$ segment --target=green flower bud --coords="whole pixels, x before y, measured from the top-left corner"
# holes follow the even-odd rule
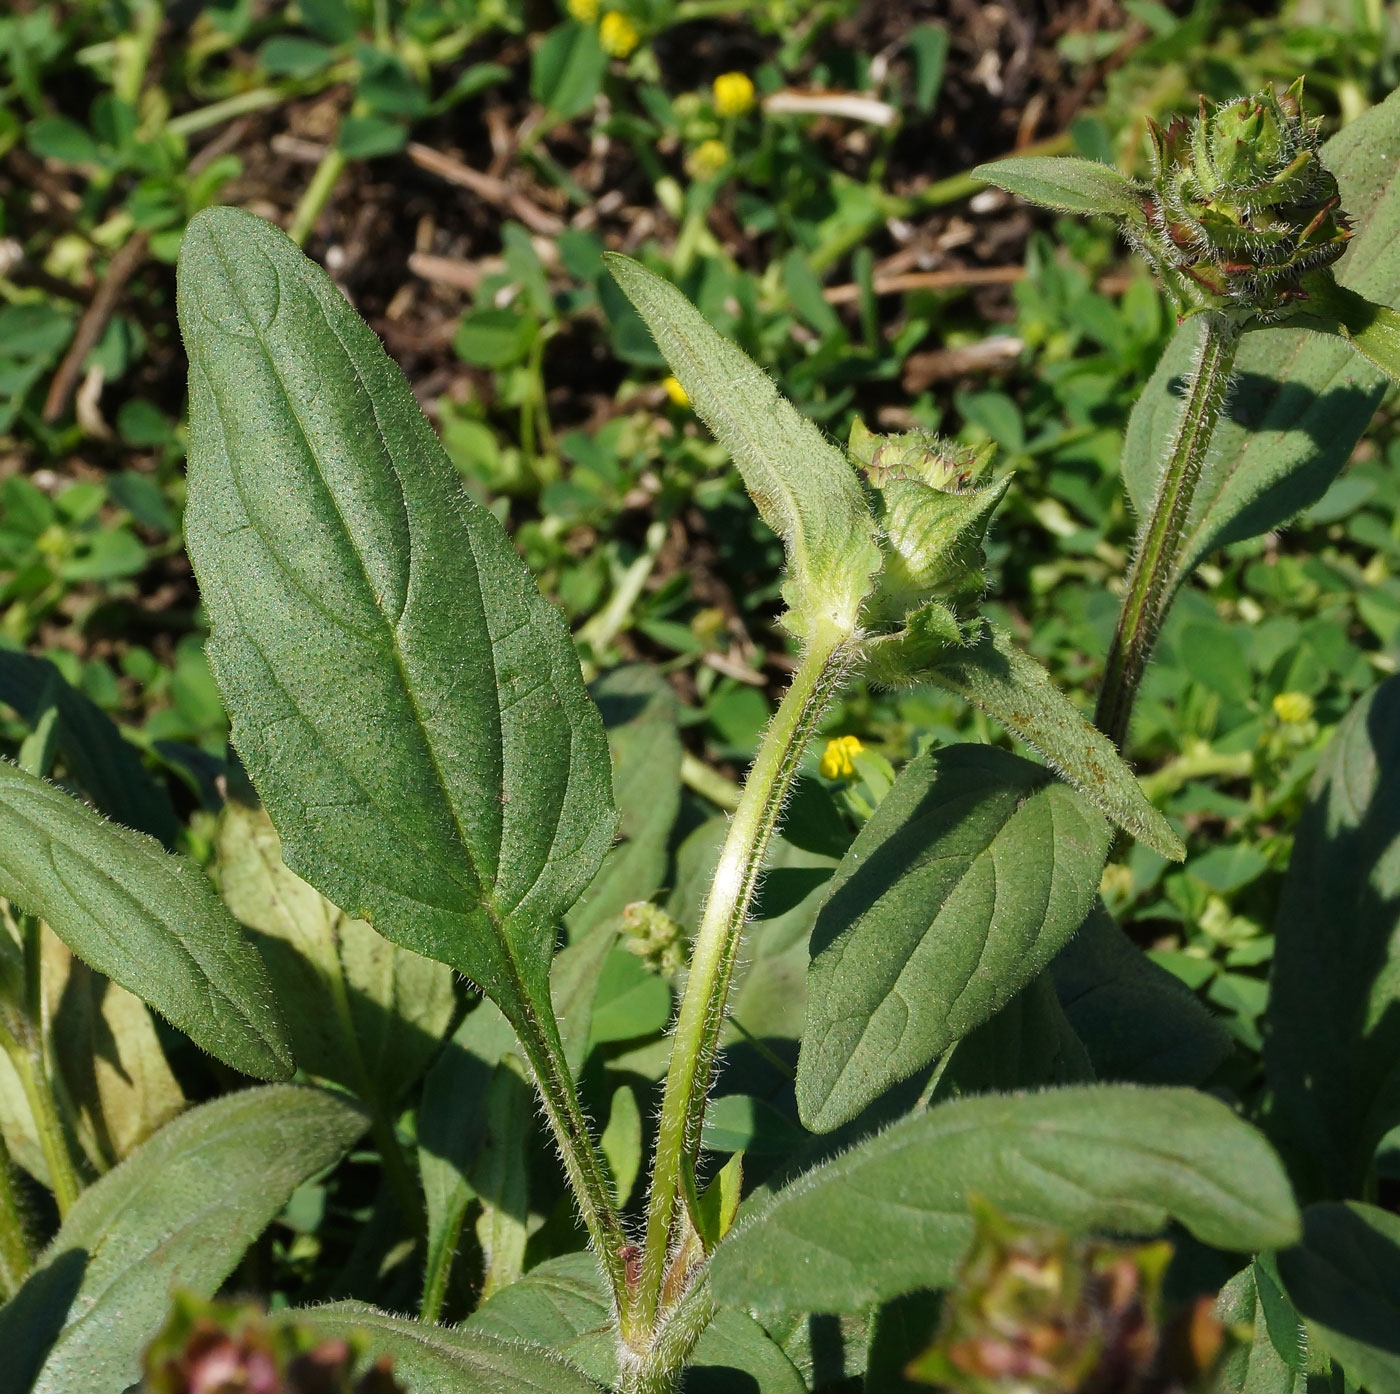
[[[986,485],[995,446],[967,447],[921,431],[881,438],[856,420],[848,448],[853,459],[863,467],[874,492],[885,562],[865,614],[877,626],[900,624],[937,597],[956,603],[980,596],[985,587],[983,542],[991,513],[1005,492],[1010,476]]]
[[[1203,99],[1195,122],[1177,119],[1164,129],[1149,120],[1150,182],[1144,202],[1145,221],[1127,220],[1124,229],[1136,248],[1154,265],[1181,312],[1234,309],[1272,323],[1299,309],[1309,298],[1304,278],[1338,260],[1351,236],[1334,177],[1321,165],[1317,120],[1303,117],[1301,78],[1281,97],[1271,88],[1219,105]]]

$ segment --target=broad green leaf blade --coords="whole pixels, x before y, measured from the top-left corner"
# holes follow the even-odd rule
[[[1180,980],[1145,956],[1116,925],[1101,903],[1096,903],[1079,931],[1054,959],[1049,970],[1067,1019],[1086,1049],[1101,1080],[1157,1084],[1195,1085],[1203,1082],[1230,1053],[1231,1039],[1225,1027]]]
[[[763,519],[786,543],[789,578],[783,591],[791,612],[789,627],[804,637],[832,628],[842,636],[855,630],[860,606],[881,563],[873,518],[853,466],[816,426],[794,410],[771,381],[738,347],[719,336],[676,287],[625,256],[606,254],[609,269],[642,316],[698,414],[732,456]]]
[[[1271,530],[1322,497],[1366,428],[1384,391],[1383,377],[1342,340],[1305,329],[1284,327],[1247,333],[1240,346],[1230,412],[1217,429],[1197,490],[1176,581],[1180,582],[1214,548]],[[1338,282],[1379,305],[1400,305],[1400,167],[1392,156],[1400,133],[1399,91],[1346,126],[1323,147],[1322,157],[1338,179],[1343,205],[1359,231],[1335,268]],[[1164,454],[1178,414],[1181,382],[1202,327],[1192,318],[1177,333],[1132,414],[1124,446],[1124,478],[1139,515],[1150,507]]]
[[[677,728],[677,703],[671,686],[657,668],[637,663],[606,673],[591,685],[590,694],[598,706],[607,732],[613,765],[612,782],[614,801],[620,814],[619,844],[610,851],[597,876],[566,919],[571,939],[577,941],[595,926],[617,917],[630,902],[651,899],[664,881],[668,858],[668,837],[680,807],[682,748]]]
[[[806,1126],[824,1132],[852,1119],[886,1088],[917,1071],[993,1015],[1034,978],[1081,924],[1096,893],[1111,839],[1108,824],[1080,795],[1041,766],[990,746],[962,745],[918,757],[907,766],[843,858],[812,935],[807,1017],[797,1077],[797,1101]]]
[[[1400,314],[1387,306],[1379,305],[1335,282],[1330,276],[1323,273],[1309,278],[1306,282],[1311,299],[1300,322],[1321,332],[1339,335],[1358,353],[1395,383],[1400,383]]]
[[[1252,1333],[1252,1341],[1228,1348],[1216,1377],[1215,1387],[1219,1394],[1293,1394],[1307,1388],[1306,1374],[1291,1368],[1278,1353],[1271,1339],[1265,1307],[1256,1289],[1256,1280],[1261,1274],[1257,1262],[1241,1272],[1222,1289],[1216,1307],[1217,1317],[1231,1327],[1242,1328]]]
[[[1355,1202],[1319,1204],[1305,1211],[1302,1244],[1278,1255],[1278,1266],[1289,1297],[1322,1347],[1345,1368],[1349,1383],[1362,1385],[1373,1394],[1396,1394],[1400,1389],[1400,1217],[1373,1206]]]
[[[1057,687],[1040,665],[1019,650],[1006,632],[987,622],[977,642],[964,648],[951,647],[925,677],[977,706],[1044,757],[1054,769],[1092,799],[1111,820],[1160,854],[1177,861],[1184,859],[1184,846],[1163,815],[1150,803],[1112,743],[1089,722]]]
[[[1296,837],[1291,864],[1279,902],[1265,1053],[1267,1072],[1291,1143],[1319,1169],[1316,1192],[1341,1197],[1366,1193],[1366,1179],[1378,1141],[1400,1117],[1400,909],[1400,689],[1400,679],[1392,678],[1361,699],[1339,726],[1321,760]]]
[[[544,1262],[487,1301],[464,1324],[462,1330],[513,1343],[526,1343],[554,1348],[610,1388],[616,1380],[616,1344],[611,1329],[611,1308],[594,1259],[587,1253],[574,1253]],[[752,1390],[754,1394],[801,1394],[806,1388],[792,1363],[759,1323],[742,1311],[719,1310],[699,1337],[685,1371],[686,1394],[733,1394],[739,1390]]]
[[[0,893],[40,918],[84,961],[139,997],[206,1050],[245,1073],[271,1079],[288,1077],[294,1070],[287,1032],[270,991],[261,959],[195,864],[165,851],[153,838],[108,822],[55,787],[0,760]]]
[[[327,1339],[347,1339],[356,1333],[365,1339],[370,1354],[391,1356],[394,1376],[410,1394],[443,1394],[447,1391],[468,1391],[472,1394],[599,1394],[598,1385],[556,1353],[537,1345],[504,1341],[469,1329],[432,1326],[384,1313],[361,1303],[345,1302],[321,1307],[287,1310],[285,1320],[320,1333]]]
[[[541,597],[496,519],[469,499],[401,375],[325,274],[273,227],[244,212],[220,207],[200,213],[185,233],[180,262],[179,313],[191,365],[189,546],[212,622],[211,662],[233,720],[235,742],[281,835],[286,863],[348,913],[416,952],[453,966],[477,981],[513,1016],[548,1013],[548,969],[557,921],[592,879],[615,832],[606,741],[561,616]]]
[[[277,834],[263,809],[230,799],[222,811],[217,839],[219,878],[225,904],[254,936],[291,1032],[295,1056],[302,1070],[349,1087],[377,1109],[388,1108],[415,1082],[436,1051],[455,1011],[451,969],[386,940],[362,920],[351,920],[284,864]]]
[[[718,1247],[712,1270],[717,1299],[759,1310],[852,1311],[869,1302],[952,1282],[974,1227],[967,1199],[974,1192],[1018,1221],[1046,1223],[1074,1232],[1156,1233],[1173,1217],[1208,1245],[1242,1251],[1287,1245],[1299,1234],[1298,1216],[1282,1165],[1262,1136],[1214,1098],[1189,1090],[1085,1085],[1020,1096],[989,1096],[960,1100],[908,1118],[794,1181]]]
[[[1011,157],[979,166],[970,173],[973,180],[992,184],[1035,204],[1062,212],[1085,214],[1102,214],[1137,222],[1144,221],[1143,196],[1133,180],[1113,167],[1085,159],[1073,157]]]
[[[174,1120],[81,1196],[20,1295],[0,1312],[0,1394],[27,1394],[36,1371],[33,1394],[120,1394],[139,1377],[139,1352],[165,1318],[172,1290],[177,1287],[211,1298],[247,1248],[279,1212],[297,1185],[336,1162],[364,1129],[365,1117],[348,1099],[296,1085],[243,1090],[194,1109]]]
[[[0,651],[0,701],[14,708],[31,727],[51,701],[58,711],[57,748],[72,779],[101,811],[122,824],[149,834],[169,847],[177,830],[177,820],[167,792],[144,767],[136,748],[124,738],[115,722],[90,699],[66,682],[55,665],[49,660],[17,652]]]

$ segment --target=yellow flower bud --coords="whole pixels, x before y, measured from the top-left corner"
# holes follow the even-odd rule
[[[566,0],[566,9],[573,18],[583,23],[592,23],[597,17],[599,9],[599,0]]]
[[[640,35],[634,23],[625,15],[616,11],[611,11],[603,16],[599,30],[599,39],[605,51],[614,57],[625,58],[639,45]]]
[[[864,747],[858,738],[848,735],[829,740],[819,763],[819,773],[829,779],[852,779],[856,773],[853,761],[853,757],[861,753]]]
[[[664,379],[662,385],[671,402],[678,407],[685,407],[689,405],[690,399],[685,389],[676,377],[669,376]]]
[[[753,82],[746,74],[739,72],[729,72],[716,77],[712,85],[715,108],[719,115],[729,117],[741,115],[753,105],[755,93]]]
[[[704,141],[691,153],[686,163],[688,172],[695,178],[700,179],[712,178],[724,169],[729,159],[729,152],[721,140],[712,138]]]
[[[1300,724],[1309,720],[1313,715],[1314,705],[1312,699],[1305,693],[1293,691],[1277,694],[1272,701],[1272,709],[1280,721],[1287,724]]]

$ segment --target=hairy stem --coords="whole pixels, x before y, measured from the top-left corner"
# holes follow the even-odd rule
[[[666,1079],[650,1194],[639,1300],[640,1314],[650,1328],[657,1317],[667,1262],[674,1247],[682,1211],[683,1168],[693,1166],[742,930],[771,836],[780,820],[782,804],[805,748],[851,661],[847,635],[838,633],[814,642],[804,657],[759,750],[728,832],[693,949]]]
[[[1165,465],[1150,511],[1144,519],[1098,701],[1094,722],[1121,749],[1126,743],[1134,702],[1153,644],[1176,590],[1181,553],[1195,492],[1216,426],[1223,412],[1239,339],[1239,326],[1225,314],[1205,315],[1204,328]]]
[[[18,1182],[4,1140],[0,1137],[0,1302],[6,1301],[16,1293],[30,1271],[33,1256],[29,1240],[26,1213]]]

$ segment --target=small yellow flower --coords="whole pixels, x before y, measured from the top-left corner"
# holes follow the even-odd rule
[[[829,779],[849,779],[854,777],[856,773],[852,758],[861,753],[864,747],[858,738],[848,735],[829,740],[819,763],[819,773]]]
[[[715,108],[719,115],[729,117],[741,115],[753,105],[755,94],[754,84],[746,74],[739,72],[728,72],[715,78],[712,86]]]
[[[597,17],[599,9],[599,0],[567,0],[566,9],[573,18],[583,23],[592,23]]]
[[[700,179],[712,178],[724,169],[729,159],[729,152],[721,140],[712,138],[704,141],[692,151],[686,163],[688,172],[695,178]]]
[[[671,402],[678,407],[685,407],[689,405],[690,399],[685,389],[675,376],[669,376],[664,379],[662,385]]]
[[[1312,699],[1305,693],[1293,691],[1277,694],[1272,701],[1272,709],[1280,721],[1289,724],[1302,724],[1313,716],[1314,706]]]
[[[599,30],[599,39],[605,51],[614,57],[625,58],[635,49],[640,41],[640,34],[633,22],[625,15],[616,11],[611,11],[603,16]]]

